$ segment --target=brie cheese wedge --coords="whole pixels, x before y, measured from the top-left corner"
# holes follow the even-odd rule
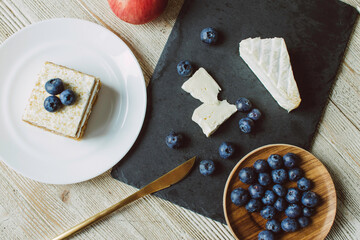
[[[182,88],[184,90],[189,93],[195,98],[199,100],[204,103],[209,103],[213,104],[218,103],[218,97],[217,99],[218,94],[221,89],[214,79],[210,76],[204,68],[200,68],[195,72],[193,76],[183,83]]]
[[[214,104],[204,103],[194,110],[192,117],[192,120],[198,124],[201,128],[204,134],[208,137],[218,129],[221,124],[237,111],[237,109],[235,105],[230,104],[225,100],[219,102]]]
[[[283,38],[276,38],[262,39],[258,38],[250,38],[240,41],[240,55],[266,88],[281,107],[285,109],[289,112],[298,107],[301,101],[300,96],[296,82],[294,78],[289,56],[285,42]]]

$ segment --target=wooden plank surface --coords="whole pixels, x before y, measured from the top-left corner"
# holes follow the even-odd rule
[[[48,239],[55,236],[70,227],[100,211],[137,190],[113,179],[108,172],[96,178],[83,183],[68,185],[52,185],[42,184],[23,177],[0,162],[0,239]],[[342,65],[312,147],[312,153],[323,161],[333,177],[338,195],[338,210],[334,226],[327,239],[360,239],[360,197],[358,184],[360,180],[360,58],[360,26],[357,22]],[[148,24],[136,26],[122,22],[111,12],[106,0],[97,1],[89,0],[66,0],[62,1],[50,0],[0,0],[0,43],[17,31],[30,24],[46,19],[62,17],[80,18],[95,22],[110,29],[126,42],[134,52],[140,63],[147,82],[148,82],[184,0],[171,0],[164,14],[158,19]],[[73,239],[233,239],[227,226],[184,209],[159,198],[149,196],[121,209],[97,224],[76,235]],[[360,0],[343,0],[354,6],[360,6]]]

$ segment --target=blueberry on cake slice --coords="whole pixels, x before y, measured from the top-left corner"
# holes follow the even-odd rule
[[[22,118],[22,120],[30,124],[44,129],[51,132],[77,140],[81,139],[85,131],[92,108],[96,101],[98,93],[101,87],[100,79],[90,75],[59,65],[46,61],[39,75],[34,88],[31,93],[29,100]]]

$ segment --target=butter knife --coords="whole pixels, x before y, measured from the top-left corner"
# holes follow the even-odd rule
[[[136,200],[149,194],[151,194],[164,189],[178,182],[184,178],[188,174],[192,168],[195,162],[196,157],[193,157],[184,163],[180,165],[164,175],[152,182],[133,194],[119,202],[97,214],[91,217],[54,238],[53,240],[60,240],[70,236],[75,233],[90,225],[108,215],[122,207]]]

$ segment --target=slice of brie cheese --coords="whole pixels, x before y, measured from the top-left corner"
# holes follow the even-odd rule
[[[214,104],[204,103],[194,110],[192,117],[192,120],[198,124],[201,128],[204,134],[208,137],[218,129],[221,124],[225,121],[233,114],[238,110],[235,105],[230,104],[225,100],[219,102]]]
[[[193,76],[183,83],[182,88],[184,90],[189,93],[195,98],[199,100],[204,103],[211,103],[213,104],[218,102],[218,97],[217,99],[218,94],[221,89],[214,79],[210,76],[204,68],[200,68],[195,72]]]
[[[271,38],[267,39],[253,38],[248,38],[240,42],[240,55],[281,107],[285,109],[289,112],[298,107],[301,101],[300,96],[296,82],[294,78],[289,56],[285,42],[283,38]]]

